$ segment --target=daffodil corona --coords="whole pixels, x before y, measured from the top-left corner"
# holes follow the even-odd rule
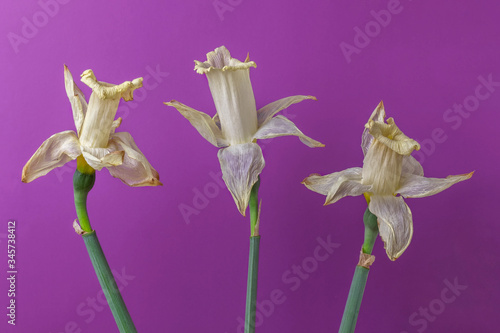
[[[384,242],[387,255],[391,260],[395,260],[403,253],[410,243],[413,234],[412,215],[403,198],[415,198],[424,197],[436,194],[459,182],[470,178],[473,173],[451,176],[442,179],[424,177],[423,169],[419,162],[411,156],[412,151],[420,149],[420,145],[414,140],[406,136],[396,125],[392,117],[385,121],[385,110],[382,101],[374,111],[365,127],[362,137],[362,149],[365,156],[362,168],[356,167],[323,176],[314,174],[306,178],[302,183],[311,190],[326,195],[325,205],[332,204],[346,196],[355,196],[365,194],[369,205],[369,209],[377,218],[380,236]]]
[[[126,132],[115,133],[116,128],[120,126],[122,118],[114,119],[121,98],[127,101],[133,100],[133,90],[142,87],[142,77],[116,85],[98,81],[91,69],[82,73],[81,80],[93,90],[88,105],[82,92],[74,82],[68,67],[64,66],[65,89],[71,105],[77,134],[73,131],[66,131],[54,134],[43,143],[23,168],[22,181],[28,183],[52,170],[78,158],[77,168],[84,173],[91,173],[95,170],[100,170],[104,167],[108,168],[112,176],[117,177],[129,186],[152,186],[161,185],[158,174],[136,145],[130,134]]]
[[[231,57],[229,51],[222,46],[207,54],[206,62],[195,61],[195,70],[200,74],[206,74],[211,92],[217,112],[213,118],[205,113],[196,110],[174,100],[165,104],[176,108],[198,131],[205,139],[215,146],[221,148],[218,153],[224,180],[233,197],[240,212],[244,215],[248,204],[252,187],[257,181],[259,176],[265,165],[261,149],[255,142],[259,139],[265,139],[288,135],[298,136],[303,143],[310,147],[323,147],[321,143],[306,136],[289,120],[282,115],[274,116],[280,111],[294,104],[307,99],[316,99],[312,96],[295,96],[284,98],[269,104],[258,110],[257,109],[249,74],[249,69],[256,66],[255,62],[249,60],[249,57],[243,62]]]

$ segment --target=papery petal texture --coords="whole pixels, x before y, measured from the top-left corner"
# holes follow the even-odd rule
[[[257,113],[254,95],[249,75],[249,69],[244,70],[224,71],[217,70],[207,73],[207,77],[210,89],[220,122],[222,134],[227,141],[231,144],[247,143],[251,141],[251,137],[257,130]]]
[[[224,138],[220,129],[216,124],[216,122],[208,115],[202,112],[198,111],[183,104],[174,100],[164,103],[177,109],[191,124],[200,134],[204,138],[208,141],[213,145],[217,147],[224,147],[229,145]]]
[[[411,174],[415,175],[422,176],[424,175],[424,171],[422,166],[413,156],[409,155],[405,155],[404,157],[403,155],[402,168],[402,174]]]
[[[123,152],[124,154],[122,163],[115,166],[109,166],[108,169],[111,175],[122,180],[126,184],[133,187],[146,186],[157,186],[162,184],[159,180],[159,174],[151,165],[135,143],[131,135],[126,132],[120,132],[112,135],[110,139],[110,148],[118,152]]]
[[[325,145],[303,134],[295,125],[295,124],[283,116],[276,116],[267,122],[257,131],[253,137],[255,139],[265,139],[277,137],[282,136],[298,136],[301,141],[306,145],[310,147],[323,147]]]
[[[71,73],[66,65],[64,67],[65,89],[70,102],[72,108],[74,121],[78,136],[79,135],[84,121],[87,110],[87,103],[85,97],[83,93],[74,82],[73,78]]]
[[[381,101],[372,113],[368,121],[368,124],[370,121],[383,122],[384,122],[386,116],[383,101]],[[362,142],[361,146],[363,151],[363,153],[365,156],[373,140],[373,136],[370,133],[369,129],[365,127],[365,128],[362,135]]]
[[[273,117],[277,113],[289,107],[290,105],[295,104],[307,99],[318,100],[313,96],[298,95],[296,96],[292,96],[281,99],[268,104],[257,111],[258,121],[258,126],[260,127]]]
[[[64,131],[53,135],[46,140],[42,144],[26,164],[23,169],[22,176],[22,181],[28,183],[41,176],[45,175],[50,171],[65,164],[70,161],[76,159],[81,153],[79,142],[75,132],[73,131]]]
[[[396,125],[393,118],[389,118],[386,123],[370,120],[367,125],[370,133],[375,139],[384,144],[391,149],[397,153],[401,155],[409,155],[414,150],[419,150],[420,146],[415,140],[411,139],[404,134]]]
[[[403,156],[397,153],[384,144],[377,140],[374,140],[363,161],[362,182],[364,185],[373,185],[373,193],[378,194],[386,194],[390,195],[394,194],[399,185],[402,169]]]
[[[449,176],[445,178],[428,178],[416,175],[404,175],[401,179],[400,188],[396,191],[404,197],[411,198],[419,198],[433,195],[445,190],[455,184],[468,179],[472,177],[473,173],[473,172],[466,174]]]
[[[103,168],[122,164],[124,153],[123,151],[116,151],[113,147],[105,148],[89,148],[81,145],[82,154],[88,164],[94,169],[99,171]]]
[[[413,234],[412,213],[404,201],[402,197],[397,197],[390,195],[384,196],[372,195],[369,205],[369,209],[377,218],[380,236],[384,242],[387,255],[392,260],[397,259],[406,249],[409,245]]]
[[[354,168],[351,168],[338,172],[322,176],[315,174],[309,176],[302,182],[306,187],[313,191],[327,196],[325,203],[327,205],[334,203],[346,196],[357,196],[371,191],[371,185],[364,185],[361,183],[362,175],[362,169],[358,167]]]
[[[229,52],[225,46],[217,47],[214,51],[207,53],[207,61],[203,62],[197,61],[195,59],[195,69],[198,74],[204,74],[208,73],[213,70],[221,70],[225,71],[247,69],[251,67],[257,67],[254,61],[248,61],[242,62],[237,59],[231,57]]]
[[[245,216],[245,212],[248,204],[252,187],[257,182],[258,177],[265,165],[261,149],[257,144],[251,143],[232,145],[226,148],[219,150],[218,155],[223,175],[223,179],[232,195],[241,214]]]
[[[116,85],[98,81],[97,80],[92,70],[86,70],[82,75],[81,80],[90,87],[93,91],[90,98],[85,119],[80,135],[80,142],[83,146],[91,148],[106,148],[109,140],[109,135],[112,129],[115,115],[121,98],[128,101],[133,99],[133,91],[142,86],[142,77]]]

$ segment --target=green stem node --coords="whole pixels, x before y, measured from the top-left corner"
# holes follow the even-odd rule
[[[357,265],[355,271],[352,281],[346,304],[339,331],[339,333],[353,333],[355,329],[360,308],[368,276],[369,269],[363,266]],[[377,217],[373,214],[367,208],[363,217],[365,228],[364,242],[362,248],[362,252],[366,254],[371,254],[378,234],[378,230]]]

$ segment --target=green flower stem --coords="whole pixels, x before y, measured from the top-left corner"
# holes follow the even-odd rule
[[[247,284],[246,306],[245,315],[245,326],[244,333],[255,333],[255,327],[256,302],[257,292],[258,273],[259,251],[260,239],[258,223],[259,225],[258,191],[260,184],[260,177],[259,179],[252,188],[249,204],[251,232],[249,255],[248,277]]]
[[[339,333],[354,333],[360,308],[368,276],[369,269],[363,266],[357,265],[355,271],[352,281],[340,327]],[[368,207],[364,214],[365,234],[362,252],[366,254],[371,254],[378,232],[377,217],[370,212]]]
[[[88,216],[86,203],[88,194],[95,182],[95,171],[89,167],[84,170],[79,163],[79,167],[75,172],[73,179],[75,206],[81,229],[83,230],[82,236],[93,266],[116,323],[121,333],[136,333],[137,331],[130,316],[107,261],[95,232],[92,230]]]
[[[122,297],[102,249],[95,231],[86,233],[82,236],[91,260],[93,266],[105,296],[120,332],[123,333],[137,333],[136,329]]]
[[[252,236],[250,239],[249,268],[248,269],[247,294],[246,299],[245,324],[245,333],[254,333],[255,331],[256,298],[257,296],[258,268],[260,236]]]

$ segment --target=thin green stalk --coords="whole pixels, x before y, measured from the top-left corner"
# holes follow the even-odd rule
[[[358,264],[355,269],[355,272],[352,281],[340,327],[339,333],[354,333],[360,308],[368,276],[369,269]],[[362,252],[366,254],[371,254],[378,232],[377,217],[370,212],[368,208],[367,208],[364,215],[365,232],[364,243],[363,242]]]
[[[245,315],[245,326],[244,333],[255,333],[255,327],[256,302],[257,292],[258,273],[259,251],[260,240],[259,229],[259,222],[258,191],[260,184],[260,178],[255,184],[252,189],[249,203],[251,231],[249,255],[248,277],[247,284],[246,306]]]
[[[82,158],[76,161],[78,166],[73,178],[75,206],[80,225],[82,236],[94,269],[120,332],[123,333],[136,333],[137,331],[118,288],[115,280],[97,237],[96,233],[92,230],[88,216],[86,204],[88,193],[92,188],[95,182],[95,172]]]
[[[91,260],[93,266],[105,296],[120,332],[125,333],[137,333],[136,329],[122,297],[102,249],[95,231],[83,234],[83,239]]]
[[[258,269],[259,253],[260,236],[251,236],[250,239],[249,268],[248,269],[247,294],[246,299],[245,324],[245,333],[254,333],[255,331],[256,298],[257,296]]]

